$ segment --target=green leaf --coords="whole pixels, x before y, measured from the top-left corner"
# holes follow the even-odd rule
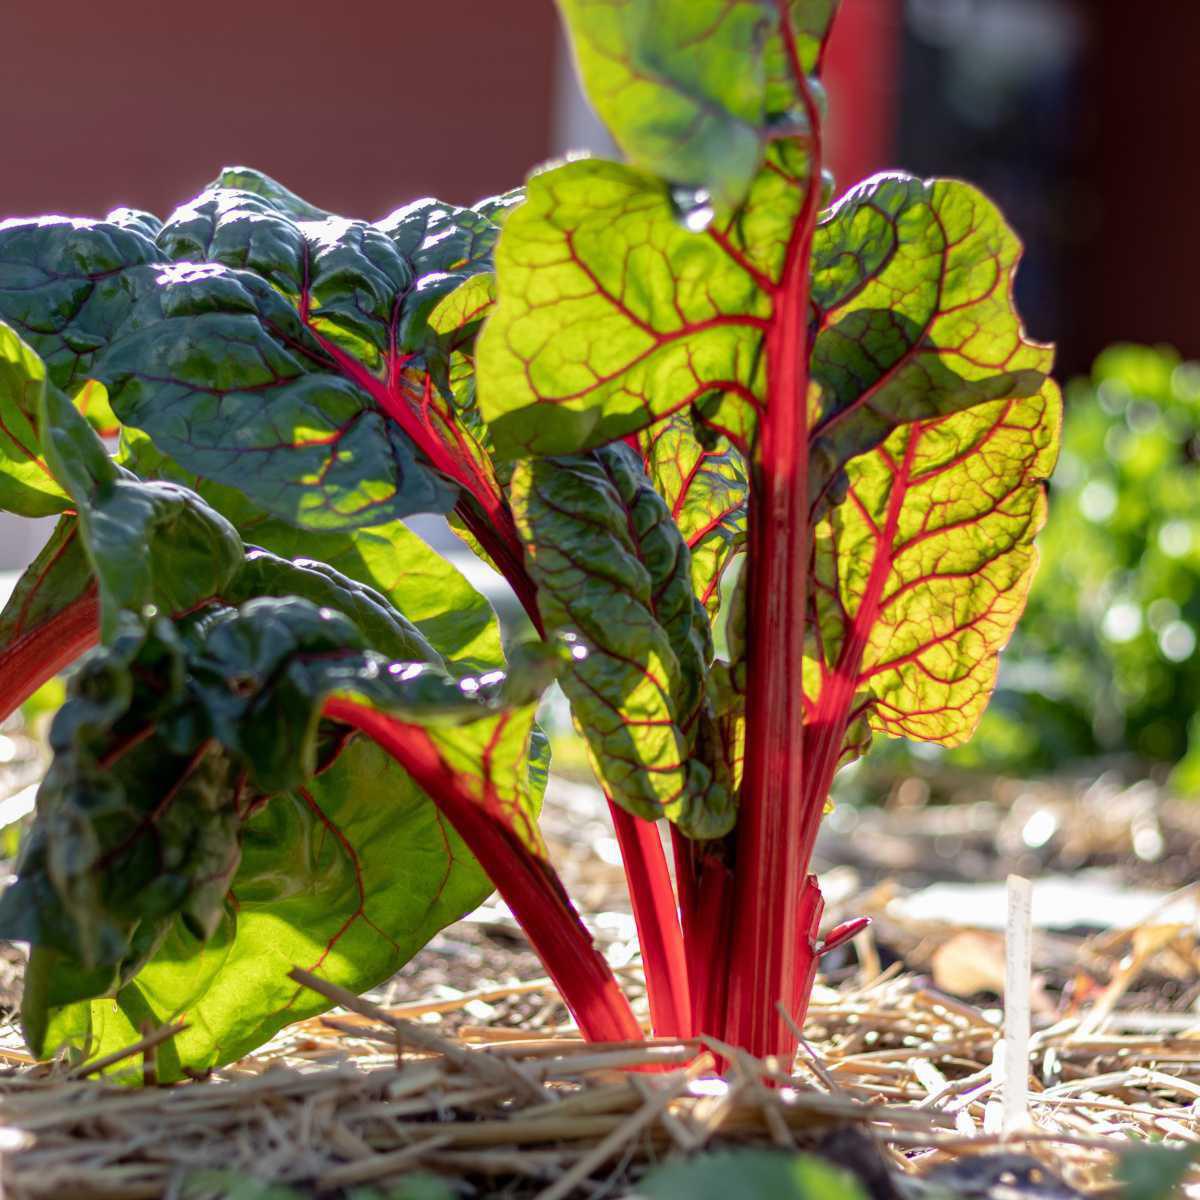
[[[262,1044],[286,1024],[323,1012],[329,1004],[286,978],[291,967],[301,966],[356,992],[387,980],[440,929],[480,904],[492,888],[452,828],[406,774],[369,741],[355,737],[333,765],[300,791],[276,796],[244,824],[240,863],[217,930],[204,942],[176,921],[155,956],[113,997],[93,1000],[56,1014],[46,1036],[48,1048],[61,1038],[97,1057],[138,1039],[141,1023],[187,1019],[191,1026],[158,1051],[159,1078],[170,1080],[234,1060]]]
[[[455,681],[427,662],[395,664],[364,648],[360,633],[345,616],[302,599],[254,599],[237,610],[213,605],[178,623],[125,621],[109,646],[84,660],[50,735],[56,758],[38,798],[38,816],[13,885],[0,901],[0,929],[38,946],[22,1015],[36,1053],[64,1038],[93,1055],[111,1050],[147,1021],[162,1022],[186,1012],[194,1025],[158,1057],[163,1079],[237,1058],[287,1022],[326,1007],[319,995],[298,993],[285,971],[300,964],[359,991],[388,977],[441,926],[463,914],[489,887],[472,858],[405,773],[362,738],[346,740],[318,718],[328,696],[346,697],[423,731],[452,773],[477,782],[477,798],[537,850],[536,791],[526,773],[535,701],[553,673],[553,655],[538,654],[509,673]]]
[[[763,1150],[737,1150],[704,1154],[687,1161],[663,1165],[648,1174],[638,1185],[638,1195],[650,1200],[672,1200],[685,1195],[691,1200],[726,1200],[731,1196],[752,1196],[767,1200],[864,1200],[866,1194],[859,1182],[846,1172],[810,1155],[789,1154]]]
[[[816,498],[834,489],[849,459],[873,448],[904,422],[934,418],[986,401],[1036,395],[1052,364],[1052,348],[1027,340],[1012,303],[1012,280],[1022,247],[995,208],[979,191],[956,181],[920,181],[900,175],[877,177],[846,195],[818,226],[814,237],[812,299],[819,330],[813,348],[812,375],[819,388],[810,406],[810,482]]]
[[[701,729],[708,723],[706,677],[711,648],[707,617],[693,594],[689,553],[661,498],[650,487],[634,453],[620,444],[578,458],[524,460],[516,465],[510,496],[546,628],[576,638],[576,656],[562,682],[585,734],[598,772],[615,800],[646,818],[668,817],[694,836],[713,837],[727,831],[733,820],[732,798],[717,766],[692,753]]]
[[[97,435],[69,401],[55,390],[43,396],[41,418],[47,462],[77,507],[80,533],[96,576],[100,596],[102,633],[112,634],[122,611],[140,611],[149,604],[169,613],[183,612],[220,593],[243,563],[243,546],[234,527],[187,490],[170,483],[141,481],[111,461]]]
[[[479,403],[500,455],[571,453],[605,443],[648,426],[671,413],[700,403],[724,388],[748,396],[770,303],[750,274],[733,263],[710,236],[691,232],[677,222],[667,186],[651,175],[613,163],[583,159],[534,176],[529,180],[526,202],[509,216],[496,248],[497,306],[478,339]]]
[[[720,584],[726,568],[746,542],[749,487],[744,457],[723,438],[708,437],[702,442],[690,417],[678,412],[642,435],[640,443],[647,474],[666,504],[690,551],[694,592],[715,622],[720,603]]]
[[[744,208],[699,234],[674,221],[666,185],[631,168],[584,160],[533,177],[525,204],[508,218],[497,248],[497,306],[479,338],[480,406],[502,455],[573,452],[637,432],[688,408],[745,451],[768,399],[765,342],[786,335],[786,311],[781,284],[803,191],[787,143],[773,151]],[[965,183],[878,177],[848,195],[817,227],[813,251],[811,416],[814,501],[836,493],[846,461],[876,446],[904,421],[943,415],[987,400],[1036,394],[1050,366],[1050,349],[1026,340],[1011,303],[1011,285],[1020,246],[991,203]]]
[[[0,311],[47,361],[52,382],[71,392],[89,378],[102,384],[117,418],[148,432],[162,450],[188,469],[245,491],[256,503],[287,521],[315,528],[353,528],[452,507],[458,484],[494,525],[504,525],[502,497],[487,455],[454,411],[449,380],[451,349],[426,320],[442,298],[475,273],[489,269],[491,249],[510,195],[469,210],[422,200],[373,225],[332,216],[305,203],[270,178],[236,167],[159,226],[143,214],[118,213],[109,222],[8,222],[0,230]]]
[[[1200,1149],[1194,1146],[1173,1147],[1148,1145],[1132,1147],[1120,1154],[1115,1174],[1121,1200],[1168,1200],[1180,1194],[1181,1186],[1200,1157]]]
[[[128,316],[139,295],[152,284],[164,257],[138,223],[129,224],[44,217],[36,219],[0,221],[0,315],[45,361],[49,381],[70,394],[95,375],[93,368],[97,354],[107,347]]]
[[[295,220],[320,221],[331,215],[326,211],[312,205],[272,178],[253,168],[238,166],[224,168],[210,187],[244,191],[258,195],[268,202],[273,209]]]
[[[259,276],[214,265],[181,265],[164,268],[132,316],[125,335],[113,341],[96,364],[96,375],[107,384],[113,409],[123,422],[144,429],[164,452],[199,473],[243,489],[255,501],[287,520],[316,527],[344,528],[380,522],[419,511],[441,511],[453,504],[453,490],[415,460],[409,439],[379,408],[360,382],[342,375],[334,358],[271,283]]]
[[[42,456],[37,417],[38,405],[45,390],[45,367],[36,353],[6,324],[0,321],[0,508],[27,517],[44,516],[60,512],[70,504]]]
[[[800,125],[800,98],[788,48],[790,44],[804,73],[814,71],[834,8],[828,0],[792,0],[785,25],[776,7],[757,0],[559,0],[586,92],[623,151],[634,165],[680,185],[707,190],[721,206],[740,203],[760,167],[768,139],[784,127]]]
[[[471,585],[459,570],[401,522],[344,531],[301,530],[262,511],[237,490],[187,472],[164,455],[139,430],[123,430],[120,461],[143,478],[168,480],[189,487],[236,526],[244,541],[286,559],[303,560],[319,569],[321,563],[378,592],[413,624],[454,672],[482,672],[504,664],[499,623],[489,601]],[[297,594],[316,600],[310,591],[297,590]],[[391,654],[384,646],[371,640],[376,648]]]
[[[805,688],[819,737],[831,735],[830,714],[849,708],[852,738],[861,749],[862,735],[853,731],[854,722],[864,718],[876,732],[956,746],[971,735],[995,685],[997,658],[1020,616],[1037,558],[1033,540],[1046,518],[1045,486],[1057,454],[1062,408],[1057,388],[1048,381],[1038,395],[990,401],[959,413],[912,422],[896,430],[881,446],[849,463],[845,498],[822,518],[814,530],[812,648],[805,666]]]

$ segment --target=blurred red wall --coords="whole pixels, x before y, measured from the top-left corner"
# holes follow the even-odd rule
[[[5,128],[0,149],[0,215],[58,212],[97,216],[122,203],[164,213],[196,193],[225,164],[244,163],[273,174],[313,203],[347,215],[376,218],[413,197],[429,194],[460,202],[516,185],[549,147],[557,17],[549,0],[460,0],[442,4],[419,0],[358,0],[341,4],[278,0],[61,0],[53,4],[19,0],[2,6],[0,28],[4,49],[0,96]]]

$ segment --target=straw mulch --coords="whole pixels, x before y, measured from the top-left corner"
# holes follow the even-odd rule
[[[1158,916],[1134,929],[1040,933],[1036,938],[1028,1132],[1016,1140],[1000,1138],[994,1055],[1002,1018],[993,995],[1003,974],[1003,938],[994,930],[912,919],[897,900],[958,864],[974,879],[1112,863],[1126,886],[1152,868],[1158,883],[1177,884],[1194,877],[1195,816],[1135,790],[1038,791],[1027,784],[967,807],[866,811],[854,829],[831,826],[823,850],[830,921],[866,912],[876,923],[849,954],[832,955],[809,1014],[804,1050],[793,1064],[756,1061],[711,1041],[585,1046],[510,916],[492,904],[444,932],[391,983],[368,1000],[337,993],[334,1014],[293,1026],[257,1054],[202,1081],[169,1088],[128,1088],[53,1066],[30,1064],[12,1028],[0,1035],[0,1199],[142,1197],[262,1197],[245,1185],[268,1180],[289,1196],[360,1196],[425,1171],[443,1177],[464,1197],[625,1197],[648,1168],[681,1156],[736,1145],[813,1149],[863,1175],[872,1200],[920,1195],[920,1182],[947,1184],[955,1195],[1029,1197],[1111,1193],[1115,1154],[1145,1139],[1195,1142],[1200,1108],[1200,959],[1195,922],[1170,924]],[[640,970],[615,847],[595,791],[557,783],[542,821],[554,854],[603,952],[644,1015]],[[155,1045],[175,1032],[165,1028],[115,1064],[139,1082],[154,1082]],[[19,979],[19,954],[1,951],[0,1007],[11,1007]],[[1051,812],[1061,833],[1035,852],[1023,830],[1043,810]],[[1146,821],[1161,821],[1160,851],[1144,854]]]
[[[874,1196],[894,1195],[894,1177],[986,1179],[997,1170],[1088,1192],[1110,1188],[1115,1154],[1138,1138],[1195,1139],[1200,1080],[1200,1029],[1171,1030],[1180,1021],[1110,1012],[1098,1033],[1088,1016],[1061,1022],[1034,1035],[1029,1134],[1006,1142],[995,1133],[993,1056],[999,1016],[933,990],[919,977],[886,973],[872,983],[818,989],[807,1030],[810,1040],[791,1071],[709,1041],[586,1046],[570,1030],[537,1032],[461,1024],[451,1037],[427,1020],[501,999],[496,988],[442,1002],[386,1008],[303,977],[349,1011],[297,1025],[265,1052],[198,1084],[135,1090],[55,1072],[14,1069],[0,1084],[5,1197],[213,1197],[226,1195],[237,1175],[293,1185],[299,1195],[341,1195],[360,1185],[386,1186],[420,1169],[444,1175],[467,1195],[562,1198],[624,1195],[649,1165],[729,1144],[820,1149],[866,1173]],[[153,1075],[154,1047],[133,1051],[128,1070]],[[516,986],[519,997],[553,994],[543,979]]]

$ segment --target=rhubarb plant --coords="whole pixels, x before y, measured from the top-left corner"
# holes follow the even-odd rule
[[[553,679],[563,686],[613,817],[644,958],[652,1030],[669,1035],[711,1034],[761,1055],[791,1052],[821,955],[860,925],[821,934],[822,897],[809,860],[834,773],[879,734],[955,745],[978,723],[1031,580],[1061,419],[1049,348],[1026,338],[1011,298],[1020,245],[990,201],[962,182],[879,175],[832,200],[823,162],[821,64],[836,9],[830,0],[559,0],[587,91],[627,161],[580,159],[535,170],[524,189],[466,208],[420,200],[375,223],[332,216],[250,169],[232,169],[164,220],[126,208],[94,222],[53,217],[0,223],[0,506],[32,517],[59,513],[57,529],[0,616],[0,710],[7,714],[50,675],[79,660],[49,738],[54,754],[14,883],[0,900],[0,935],[32,943],[22,1017],[34,1053],[102,1054],[171,1019],[189,1024],[157,1058],[160,1078],[175,1078],[231,1060],[323,1002],[287,979],[297,965],[360,991],[379,983],[495,886],[520,922],[587,1037],[626,1040],[645,1032],[550,865],[535,819],[549,766],[536,703]],[[471,550],[506,578],[537,636],[504,646],[488,602],[403,522],[418,512],[444,512]],[[657,823],[669,826],[673,875]]]

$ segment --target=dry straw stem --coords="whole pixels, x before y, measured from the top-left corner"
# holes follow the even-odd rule
[[[467,1180],[483,1195],[565,1198],[599,1187],[618,1197],[655,1163],[713,1145],[810,1146],[833,1126],[853,1123],[871,1134],[896,1169],[918,1173],[957,1157],[1015,1144],[1079,1187],[1100,1192],[1110,1185],[1115,1152],[1147,1137],[1194,1140],[1198,1133],[1193,1105],[1200,1096],[1200,1029],[1180,1030],[1174,1014],[1162,1014],[1160,1034],[1150,1013],[1110,1013],[1101,1029],[1081,1035],[1077,1019],[1038,1031],[1031,1042],[1030,1131],[1015,1142],[978,1135],[992,1080],[990,1064],[998,1029],[994,1014],[937,992],[924,979],[892,974],[865,987],[819,988],[806,1029],[814,1060],[787,1064],[756,1060],[718,1043],[705,1042],[732,1066],[722,1079],[698,1041],[589,1046],[571,1029],[538,1032],[472,1027],[463,1039],[399,1015],[422,1005],[389,1010],[298,973],[296,977],[352,1011],[297,1025],[266,1050],[205,1082],[138,1091],[45,1068],[13,1068],[0,1082],[6,1199],[152,1197],[177,1194],[190,1173],[222,1166],[309,1192],[394,1183],[418,1168]],[[141,1041],[112,1063],[138,1073]]]

